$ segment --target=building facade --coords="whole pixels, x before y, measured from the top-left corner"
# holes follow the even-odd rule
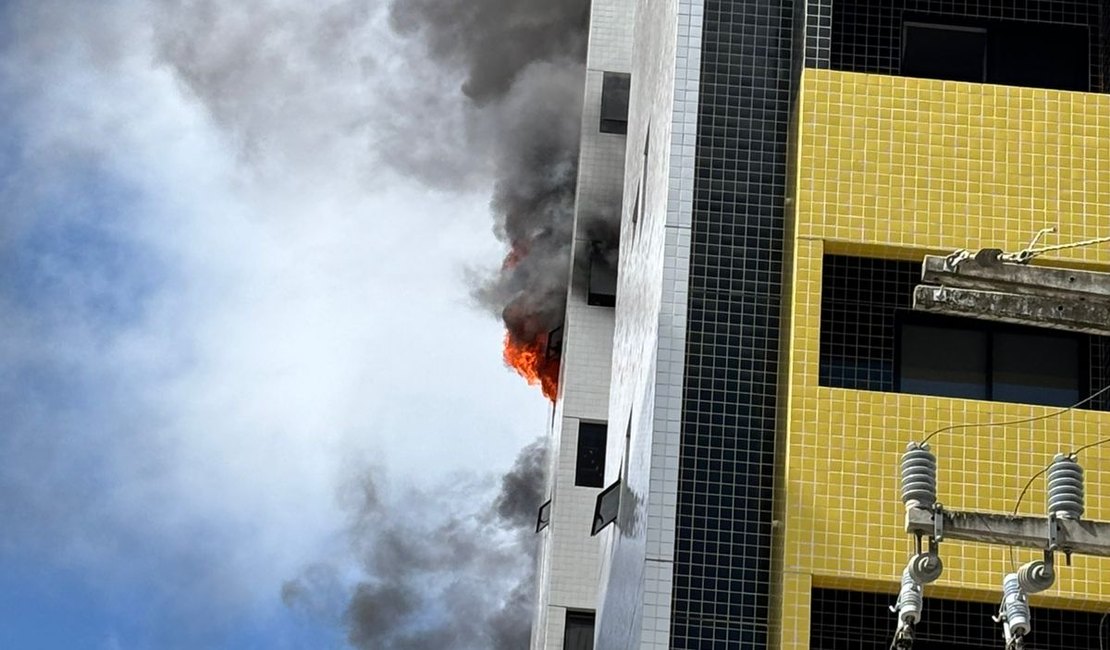
[[[628,58],[600,67],[632,74],[618,189],[621,202],[620,262],[611,334],[595,331],[612,347],[608,394],[597,420],[607,422],[603,484],[592,505],[544,529],[545,576],[562,570],[549,548],[563,529],[588,538],[597,554],[581,575],[593,591],[577,614],[595,613],[592,647],[555,633],[533,639],[537,648],[887,648],[895,626],[889,607],[910,551],[898,495],[898,461],[907,443],[945,426],[1039,417],[1091,395],[1110,382],[1110,344],[1098,337],[916,314],[910,303],[923,256],[968,248],[1022,249],[1037,230],[1055,225],[1063,242],[1110,235],[1110,87],[1110,5],[1096,0],[831,0],[809,1],[641,0],[610,14],[598,0],[593,11],[628,30]],[[1110,430],[1110,403],[1101,398],[1061,415],[1024,426],[967,428],[935,438],[941,501],[954,509],[1011,512],[1025,483],[1057,453],[1096,442]],[[929,588],[917,648],[1001,647],[1001,632],[991,619],[1010,560],[1004,548],[946,542],[944,575]],[[1034,598],[1034,645],[1091,649],[1110,636],[1110,562],[1079,557],[1051,590]],[[1110,451],[1100,446],[1087,451],[1087,518],[1110,520],[1110,483],[1101,467]],[[1049,263],[1110,271],[1110,245],[1062,250]],[[596,130],[597,80],[587,82],[581,185],[592,183],[588,142]],[[563,443],[578,375],[568,361],[561,389]],[[1044,482],[1034,482],[1019,511],[1043,513]],[[536,627],[554,630],[553,616],[571,612],[546,608]],[[568,309],[565,349],[576,345]]]

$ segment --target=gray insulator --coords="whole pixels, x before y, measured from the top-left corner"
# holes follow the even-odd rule
[[[937,502],[937,463],[935,455],[930,451],[927,444],[920,445],[911,442],[902,456],[901,463],[901,498],[907,509],[914,507],[931,508]]]
[[[1005,576],[1003,582],[1003,589],[1002,612],[1011,635],[1015,637],[1022,637],[1028,634],[1031,628],[1030,621],[1030,611],[1028,603],[1021,589],[1018,574],[1010,573]]]
[[[1055,514],[1058,518],[1079,520],[1084,512],[1084,473],[1082,468],[1072,456],[1061,454],[1057,454],[1048,470],[1048,511],[1050,515]]]
[[[1027,563],[1020,567],[1017,574],[1020,589],[1026,594],[1037,593],[1047,590],[1054,584],[1055,574],[1052,566],[1041,560],[1036,560]]]
[[[899,620],[908,625],[915,625],[920,619],[923,601],[922,588],[914,579],[910,568],[908,565],[903,572],[900,592],[895,606]]]
[[[943,564],[938,554],[934,552],[927,553],[918,553],[912,558],[907,568],[914,580],[922,585],[931,583],[937,580],[943,572]]]

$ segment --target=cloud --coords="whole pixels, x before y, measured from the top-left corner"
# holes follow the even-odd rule
[[[6,414],[0,433],[0,551],[6,558],[73,566],[100,590],[147,593],[165,619],[153,645],[194,648],[205,626],[217,627],[277,608],[283,580],[320,558],[347,557],[347,514],[335,502],[336,484],[354,458],[375,458],[403,483],[429,483],[444,472],[509,465],[514,450],[544,422],[544,403],[500,367],[500,326],[466,306],[459,268],[499,253],[480,192],[446,194],[415,186],[381,158],[379,144],[393,129],[377,121],[390,94],[367,81],[396,68],[390,49],[366,39],[384,19],[361,3],[336,3],[311,11],[296,3],[105,3],[92,12],[50,1],[7,3],[0,16],[0,95],[11,112],[0,146],[0,200],[9,208],[0,228],[0,410]],[[488,168],[478,166],[446,186],[472,189]],[[341,583],[351,583],[350,568],[336,567]]]

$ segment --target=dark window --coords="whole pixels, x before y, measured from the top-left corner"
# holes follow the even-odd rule
[[[812,592],[810,617],[810,649],[815,650],[889,650],[895,627],[895,618],[888,608],[896,602],[896,595],[815,588]],[[983,650],[1003,648],[1001,625],[992,620],[998,609],[998,602],[976,602],[935,598],[927,595],[923,602],[921,622],[916,626],[913,650]],[[1027,648],[1051,648],[1055,650],[1088,650],[1101,647],[1110,648],[1110,626],[1102,612],[1086,612],[1035,607],[1031,608],[1032,631],[1026,639]]]
[[[900,321],[898,359],[898,392],[1056,406],[1067,406],[1078,402],[1081,393],[1080,378],[1084,369],[1080,361],[1085,356],[1079,336],[968,319],[904,314]]]
[[[540,532],[550,524],[551,505],[552,503],[549,498],[538,510],[536,526],[535,532]]]
[[[1080,342],[1075,337],[1047,334],[1001,331],[993,333],[992,366],[992,398],[997,401],[1067,406],[1078,402],[1080,398]]]
[[[1084,26],[1051,24],[1040,22],[960,19],[943,16],[919,15],[920,20],[906,20],[903,26],[902,41],[901,74],[906,76],[972,82],[981,82],[1017,86],[1086,91],[1090,88],[1089,29]]]
[[[987,362],[988,338],[986,332],[976,329],[966,329],[950,326],[903,323],[900,334],[899,392],[973,399],[989,399]]]
[[[594,644],[595,613],[591,611],[582,611],[566,610],[565,630],[563,650],[593,650]]]
[[[627,134],[627,122],[630,86],[630,75],[626,73],[604,72],[603,77],[600,117],[600,131],[604,133]]]
[[[619,514],[621,481],[619,480],[598,494],[595,504],[595,510],[591,530],[591,535],[596,535],[608,525],[614,522]]]
[[[904,28],[902,74],[906,76],[973,82],[982,82],[986,80],[987,60],[987,30],[979,28],[911,22],[907,21]]]
[[[600,488],[604,485],[604,471],[607,424],[603,423],[596,423],[582,422],[579,424],[575,481],[576,486]]]
[[[1089,31],[1087,27],[1015,21],[998,23],[990,28],[991,37],[988,55],[988,82],[1005,85],[1048,88],[1063,90],[1086,91],[1090,89],[1089,66]]]
[[[587,304],[594,306],[615,307],[618,275],[617,277],[617,249],[607,248],[602,244],[596,242],[591,245],[589,270]]]

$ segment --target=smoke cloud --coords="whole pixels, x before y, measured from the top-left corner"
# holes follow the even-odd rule
[[[393,499],[386,497],[371,473],[346,494],[353,512],[349,535],[366,577],[349,590],[347,605],[338,608],[336,594],[342,590],[336,570],[324,565],[310,567],[300,577],[285,584],[281,594],[289,607],[344,623],[349,641],[355,648],[401,650],[448,648],[463,650],[519,650],[527,646],[534,593],[535,540],[532,526],[542,494],[546,453],[542,440],[523,448],[511,470],[501,480],[500,489],[492,500],[476,509],[467,497],[483,486],[456,483],[434,492],[411,490]],[[446,505],[448,512],[443,513],[436,505]]]
[[[391,23],[399,33],[421,40],[432,60],[466,75],[460,89],[475,112],[471,128],[488,136],[493,163],[494,191],[491,203],[497,236],[510,248],[509,256],[497,272],[478,281],[473,294],[484,306],[501,315],[512,338],[519,343],[532,342],[562,324],[569,271],[589,1],[505,0],[419,0],[392,4]]]
[[[473,299],[504,322],[510,343],[542,351],[548,333],[562,325],[569,279],[589,0],[398,0],[385,6],[358,0],[325,0],[322,5],[262,0],[162,0],[152,36],[158,58],[236,144],[240,156],[256,174],[285,168],[272,160],[315,158],[317,169],[340,169],[332,160],[349,160],[352,147],[362,153],[356,173],[368,184],[380,182],[383,168],[406,175],[439,190],[490,188],[493,231],[509,252],[497,269],[470,273]],[[440,518],[425,505],[444,496],[412,493],[400,499],[383,499],[381,486],[370,479],[362,486],[352,536],[367,578],[352,591],[343,615],[351,643],[360,648],[518,648],[526,645],[531,599],[531,529],[542,486],[542,449],[534,444],[525,450],[488,513]],[[324,563],[285,585],[282,595],[289,606],[318,616],[346,598],[339,570]],[[546,390],[559,368],[541,360]],[[598,230],[615,243],[615,226]],[[473,512],[464,499],[458,512]]]

